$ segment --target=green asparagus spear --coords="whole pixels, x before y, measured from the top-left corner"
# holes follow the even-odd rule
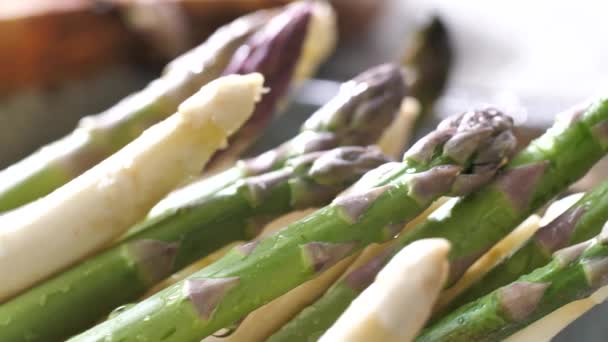
[[[423,331],[416,341],[498,341],[507,337],[560,307],[568,303],[591,295],[594,291],[608,283],[608,229],[604,228],[601,234],[595,238],[558,251],[554,254],[550,263],[458,309]],[[599,223],[593,230],[599,230],[603,223]]]
[[[436,211],[442,215],[433,215],[419,226],[399,237],[389,251],[374,258],[336,283],[318,300],[303,311],[271,337],[270,341],[311,341],[323,334],[356,297],[372,282],[376,274],[395,253],[413,241],[426,237],[446,237],[453,243],[450,258],[452,263],[451,278],[456,279],[481,254],[546,201],[558,193],[579,177],[603,155],[608,147],[601,135],[601,128],[608,123],[608,102],[601,101],[581,118],[582,113],[579,107],[572,114],[560,121],[542,137],[516,156],[500,177],[492,184],[456,204],[449,202]],[[544,171],[545,183],[537,180]],[[545,170],[545,163],[550,163],[549,170]],[[581,239],[590,237],[587,233],[582,235]],[[468,256],[470,250],[476,251]],[[534,185],[538,190],[534,192]]]
[[[391,254],[387,252],[376,257],[360,270],[345,279],[341,279],[313,304],[306,308],[272,336],[268,341],[316,341],[335,321],[364,288],[371,283],[375,275],[388,260]],[[447,29],[438,17],[434,17],[431,22],[416,33],[413,43],[407,47],[403,62],[406,68],[406,73],[411,81],[410,92],[420,101],[423,111],[429,111],[434,103],[440,95],[447,81],[452,61],[452,56]],[[353,287],[354,282],[358,284]]]
[[[524,244],[510,256],[500,263],[474,285],[457,297],[445,310],[446,312],[485,295],[498,288],[514,281],[520,276],[529,272],[550,262],[552,253],[557,250],[588,239],[598,234],[603,222],[608,221],[608,182],[604,182],[595,189],[587,194],[565,212],[547,225],[541,228]]]
[[[577,106],[560,115],[553,127],[523,150],[506,166],[497,179],[480,191],[464,198],[448,202],[422,223],[398,239],[398,246],[404,246],[416,240],[428,237],[442,237],[448,239],[452,245],[450,253],[450,284],[457,280],[474,261],[532,213],[583,175],[600,159],[608,152],[608,99],[599,99],[593,103]]]
[[[495,110],[488,110],[469,112],[446,120],[439,125],[438,129],[421,140],[405,154],[403,162],[386,164],[367,174],[350,190],[338,197],[328,206],[266,238],[232,250],[223,258],[182,281],[141,302],[134,307],[74,338],[73,341],[129,340],[137,337],[144,340],[196,341],[236,322],[255,309],[319,274],[336,262],[373,242],[386,241],[394,236],[396,226],[413,218],[439,197],[448,194],[461,194],[475,189],[490,178],[515,148],[515,140],[511,131],[512,119]]]
[[[9,321],[0,331],[0,341],[18,341],[26,339],[26,331],[31,340],[57,341],[86,328],[118,306],[138,299],[159,280],[229,242],[255,238],[260,222],[302,206],[323,205],[354,179],[348,175],[356,175],[381,161],[377,154],[351,148],[346,150],[341,164],[326,164],[324,172],[322,160],[317,163],[313,179],[299,178],[286,180],[294,164],[318,155],[319,151],[349,144],[365,145],[379,137],[395,116],[405,92],[405,82],[398,66],[382,65],[366,72],[346,83],[335,98],[312,115],[304,125],[300,135],[276,149],[255,158],[240,162],[234,170],[227,171],[228,177],[220,175],[193,185],[189,200],[153,216],[133,228],[129,236],[111,249],[22,294],[0,307],[0,322]],[[247,197],[249,193],[255,196],[266,195],[264,203],[252,204],[260,197]],[[218,182],[222,177],[231,181]],[[212,189],[205,190],[204,183]],[[298,175],[305,171],[298,169]]]
[[[0,212],[12,209],[45,195],[66,183],[125,145],[141,134],[144,129],[174,113],[180,103],[210,81],[220,76],[228,64],[232,55],[243,42],[268,19],[268,12],[260,12],[237,20],[220,29],[199,47],[168,66],[167,71],[162,77],[152,82],[143,90],[130,96],[104,112],[96,115],[83,118],[77,128],[69,135],[47,146],[16,164],[0,172]]]
[[[398,111],[401,102],[406,93],[405,80],[398,66],[390,64],[385,64],[369,69],[341,86],[337,95],[329,102],[314,113],[303,125],[297,136],[277,147],[254,158],[237,162],[235,166],[214,176],[202,179],[186,187],[175,192],[155,206],[149,213],[150,218],[167,213],[166,212],[213,194],[217,191],[236,182],[244,177],[254,176],[281,168],[289,158],[305,153],[349,145],[367,145],[376,143],[386,128],[390,125]]]
[[[341,190],[359,178],[363,173],[388,161],[377,148],[351,147],[342,147],[333,150],[314,152],[292,159],[281,169],[245,179],[222,190],[202,203],[195,203],[190,207],[181,208],[179,213],[151,222],[151,226],[119,244],[12,300],[0,306],[0,322],[7,322],[0,330],[0,341],[58,341],[66,338],[98,320],[117,306],[137,299],[149,288],[172,273],[213,250],[213,246],[221,245],[233,240],[251,238],[266,218],[274,217],[294,209],[320,205],[327,202]],[[245,251],[254,246],[245,244],[240,250]]]

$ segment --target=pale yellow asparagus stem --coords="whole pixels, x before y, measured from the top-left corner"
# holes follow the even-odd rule
[[[541,227],[552,221],[580,199],[584,194],[573,194],[554,203],[548,208],[543,216],[533,214],[508,235],[500,241],[474,263],[456,283],[448,289],[443,292],[437,302],[435,310],[440,311],[453,300],[472,285],[477,282],[501,261],[514,252],[536,232]]]
[[[411,341],[423,326],[430,314],[433,305],[448,276],[448,261],[449,243],[442,239],[424,239],[415,242],[400,251],[378,274],[374,282],[358,296],[331,328],[321,337],[320,342],[358,342],[375,341],[392,342]]]
[[[0,273],[3,279],[0,283],[0,301],[7,298],[98,250],[121,234],[143,216],[156,202],[188,177],[194,176],[217,150],[226,146],[228,137],[237,130],[250,116],[262,92],[263,76],[258,73],[242,76],[227,76],[211,82],[180,106],[177,113],[147,130],[138,138],[115,154],[75,179],[47,196],[16,210],[0,216]]]

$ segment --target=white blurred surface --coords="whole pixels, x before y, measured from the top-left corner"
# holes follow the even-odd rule
[[[534,0],[488,1],[478,0],[458,1],[448,0],[398,1],[406,12],[435,11],[445,20],[454,38],[453,43],[456,53],[456,63],[452,77],[453,82],[459,85],[506,90],[529,96],[550,96],[573,99],[585,98],[608,88],[608,43],[608,25],[604,24],[608,7],[608,2],[589,0],[570,1],[562,0]]]

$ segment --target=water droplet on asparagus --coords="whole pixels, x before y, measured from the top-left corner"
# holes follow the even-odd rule
[[[125,311],[133,307],[136,304],[125,304],[127,305],[120,306],[115,309],[108,315],[108,319],[111,319],[119,315]]]

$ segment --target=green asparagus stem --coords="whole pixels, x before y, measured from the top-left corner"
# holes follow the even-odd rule
[[[551,255],[557,250],[588,239],[598,234],[604,222],[608,221],[608,182],[604,182],[595,189],[587,194],[560,216],[547,225],[542,227],[524,244],[515,252],[500,263],[483,277],[474,285],[457,297],[444,311],[448,312],[455,308],[479,298],[502,286],[515,281],[518,277],[546,264],[551,261]]]
[[[367,171],[388,161],[377,148],[343,147],[329,151],[315,152],[291,159],[284,168],[258,176],[246,178],[242,181],[224,189],[201,203],[194,203],[189,207],[181,208],[178,213],[147,223],[148,227],[117,245],[97,255],[18,297],[0,306],[0,322],[7,322],[0,330],[0,341],[58,341],[66,338],[98,320],[117,306],[137,299],[149,288],[167,276],[214,250],[213,246],[222,245],[231,241],[252,238],[264,220],[297,209],[324,204]],[[241,252],[245,253],[256,244],[247,244],[240,247]]]
[[[575,107],[560,116],[553,127],[523,150],[506,166],[497,179],[480,191],[464,198],[449,202],[438,209],[436,215],[432,215],[425,221],[398,239],[398,246],[404,246],[415,240],[430,237],[443,237],[451,242],[450,258],[451,262],[449,284],[453,284],[475,260],[535,211],[587,172],[608,150],[608,99],[600,99],[593,103]]]
[[[458,309],[423,331],[416,341],[499,341],[568,303],[591,295],[594,291],[608,283],[608,233],[605,228],[597,238],[557,251],[549,264],[517,279],[516,281],[498,289]],[[593,230],[599,230],[600,225]]]
[[[608,104],[601,101],[581,118],[580,108],[559,122],[542,137],[518,154],[506,168],[505,172],[492,184],[456,204],[448,203],[436,211],[444,214],[432,216],[413,230],[399,237],[389,251],[374,258],[336,283],[318,300],[299,314],[270,338],[271,342],[284,341],[311,341],[323,334],[350,304],[373,280],[377,272],[401,249],[413,241],[426,237],[446,237],[453,243],[450,258],[452,265],[451,278],[456,280],[475,259],[545,202],[558,193],[583,174],[605,153],[607,146],[602,144],[602,137],[592,134],[593,130],[586,127],[603,127],[608,121]],[[537,169],[536,165],[542,165],[546,160],[560,169],[545,170],[545,183],[538,182],[539,174],[544,169]],[[594,235],[582,229],[579,241]],[[526,267],[527,258],[520,267]],[[514,172],[520,169],[527,173]],[[472,258],[466,255],[472,251]],[[522,203],[530,203],[526,208]],[[532,187],[537,186],[536,193]]]
[[[69,135],[49,145],[0,173],[0,212],[12,209],[45,195],[66,183],[122,147],[138,136],[148,127],[174,113],[178,105],[208,82],[220,76],[228,64],[232,55],[243,42],[268,19],[268,12],[260,12],[237,20],[220,29],[199,47],[168,65],[166,73],[160,78],[152,82],[143,90],[130,96],[104,112],[96,115],[83,118],[77,128]]]
[[[288,6],[276,16],[276,11],[260,11],[243,17],[219,29],[203,44],[169,64],[161,78],[152,82],[147,88],[127,98],[101,114],[84,118],[73,133],[58,141],[53,143],[0,173],[0,212],[12,209],[45,195],[69,181],[119,149],[138,136],[148,127],[175,112],[178,105],[208,82],[224,74],[243,74],[260,71],[265,77],[266,84],[271,90],[258,105],[251,118],[230,141],[230,147],[217,155],[215,161],[223,156],[239,154],[252,143],[259,133],[269,122],[277,102],[286,94],[295,71],[308,30],[313,5],[306,3],[298,3]]]
[[[61,340],[86,328],[120,305],[137,300],[151,287],[168,275],[230,242],[254,238],[261,224],[267,220],[297,208],[326,204],[342,189],[365,171],[385,160],[369,149],[348,148],[337,152],[319,152],[349,143],[363,145],[380,137],[398,111],[401,100],[405,94],[405,82],[398,66],[384,65],[372,69],[344,84],[339,94],[325,106],[314,113],[304,125],[301,135],[275,149],[255,158],[239,162],[235,168],[217,176],[190,186],[189,199],[182,195],[180,204],[158,212],[134,227],[128,237],[110,249],[34,288],[0,307],[0,322],[10,322],[0,328],[0,341],[20,341],[25,339],[47,341]],[[309,178],[305,172],[313,158],[322,153],[328,155],[317,162]],[[303,166],[294,171],[294,165],[308,160]],[[293,171],[298,173],[295,178],[288,174]],[[331,156],[333,164],[324,162]]]
[[[428,112],[441,93],[447,81],[452,63],[452,52],[447,29],[438,17],[434,17],[429,23],[416,33],[413,43],[408,46],[402,62],[405,67],[410,83],[411,94],[421,102],[423,112]],[[282,341],[315,341],[330,327],[357,296],[364,289],[373,281],[375,275],[389,259],[390,253],[385,253],[378,256],[352,275],[338,281],[318,300],[300,313],[268,339],[273,342]]]
[[[395,225],[413,218],[439,197],[448,194],[461,194],[471,191],[489,179],[517,145],[511,131],[513,120],[495,110],[489,110],[469,112],[442,122],[437,130],[421,140],[407,152],[402,163],[388,163],[367,174],[348,192],[338,197],[328,206],[268,237],[250,244],[246,249],[236,248],[221,259],[182,281],[141,302],[134,307],[74,338],[73,341],[127,340],[137,338],[152,341],[196,341],[236,322],[250,312],[319,274],[338,261],[373,242],[385,241],[393,237]]]

